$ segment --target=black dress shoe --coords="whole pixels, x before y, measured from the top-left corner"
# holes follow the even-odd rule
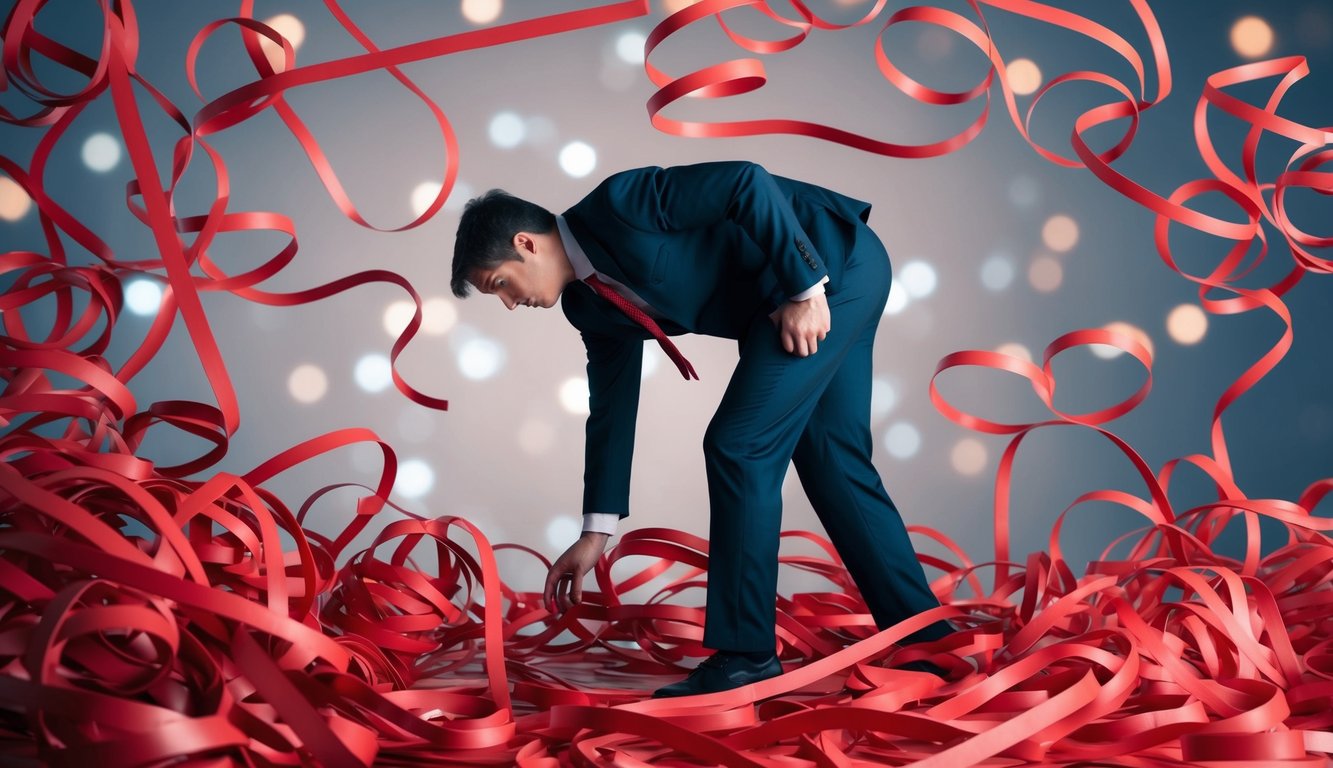
[[[660,688],[653,693],[653,698],[684,696],[711,693],[732,689],[781,675],[784,671],[775,653],[761,661],[755,661],[735,653],[724,651],[717,651],[692,671],[686,679]]]

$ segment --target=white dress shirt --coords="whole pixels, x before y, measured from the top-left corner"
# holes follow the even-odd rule
[[[603,282],[612,287],[633,304],[655,319],[662,319],[661,315],[631,289],[608,276],[596,271],[581,246],[571,232],[562,216],[557,215],[556,219],[559,236],[576,278],[581,281],[594,274]],[[614,535],[620,517],[618,513],[593,513],[583,514],[583,532],[597,532]],[[818,282],[790,299],[794,301],[802,301],[825,292],[824,285],[829,279],[826,275]]]

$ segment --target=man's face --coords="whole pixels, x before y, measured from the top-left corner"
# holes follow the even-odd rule
[[[470,281],[481,293],[497,296],[508,309],[512,310],[519,306],[546,308],[554,306],[566,284],[552,264],[552,255],[543,251],[542,243],[520,235],[516,247],[524,259],[507,261],[492,269],[475,270]]]

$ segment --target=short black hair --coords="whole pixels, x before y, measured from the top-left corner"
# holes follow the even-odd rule
[[[512,195],[500,189],[492,189],[481,196],[471,199],[465,206],[456,235],[452,267],[451,289],[457,298],[467,298],[471,288],[468,278],[478,269],[491,269],[508,260],[522,260],[522,256],[513,245],[513,236],[519,232],[547,234],[556,228],[556,218],[551,212],[540,206]]]

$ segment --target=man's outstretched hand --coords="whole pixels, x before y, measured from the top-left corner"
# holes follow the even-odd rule
[[[805,357],[816,353],[819,341],[823,340],[831,329],[831,317],[825,294],[821,293],[802,301],[787,301],[770,316],[779,333],[783,347],[789,353],[801,357]]]
[[[582,582],[586,573],[593,569],[601,556],[610,537],[605,533],[586,531],[555,562],[550,569],[545,583],[543,603],[552,614],[561,615],[582,600]]]

